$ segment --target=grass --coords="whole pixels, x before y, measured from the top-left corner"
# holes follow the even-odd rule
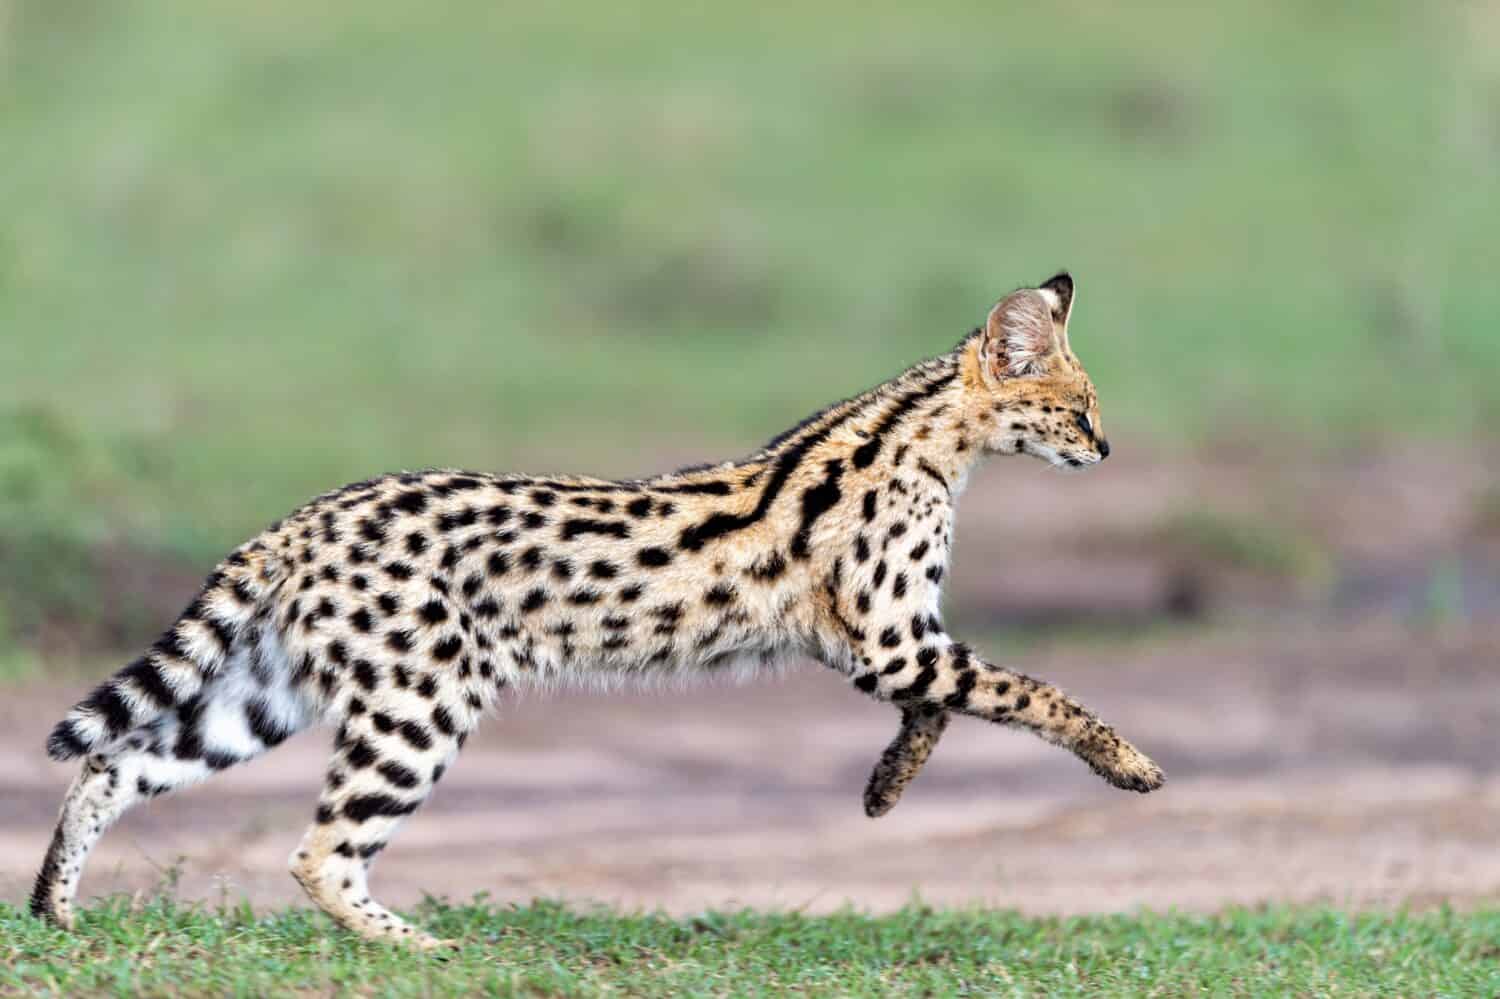
[[[1329,909],[1234,910],[1213,917],[1176,914],[1032,919],[1008,912],[938,911],[914,905],[888,916],[709,913],[691,918],[576,910],[544,901],[521,907],[429,903],[416,915],[431,929],[464,942],[452,956],[427,956],[356,941],[306,910],[258,917],[244,908],[215,913],[157,900],[136,908],[119,898],[84,913],[77,935],[63,934],[8,906],[0,906],[0,990],[67,994],[275,995],[306,992],[393,995],[779,995],[1188,995],[1457,996],[1494,994],[1500,987],[1500,913],[1349,914]]]

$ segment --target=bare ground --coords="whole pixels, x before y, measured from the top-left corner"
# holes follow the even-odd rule
[[[824,910],[848,904],[880,911],[910,900],[1000,905],[1044,914],[1314,901],[1360,906],[1500,903],[1500,623],[1494,538],[1472,516],[1487,485],[1469,463],[1432,466],[1384,456],[1263,483],[1258,461],[1222,462],[1179,481],[1162,465],[1111,477],[984,476],[966,498],[954,589],[979,642],[998,625],[1104,610],[1104,619],[1137,623],[1108,637],[1041,641],[1007,661],[1072,690],[1163,764],[1170,784],[1149,797],[1110,790],[1072,758],[1026,735],[960,719],[898,808],[878,821],[863,816],[859,797],[870,766],[895,729],[895,715],[811,663],[781,682],[667,694],[569,695],[520,702],[486,723],[426,807],[410,820],[377,866],[373,885],[388,902],[407,905],[427,893],[465,899],[482,890],[503,901],[548,896],[680,911],[742,905]],[[154,889],[175,869],[180,897],[277,905],[301,900],[283,864],[311,816],[328,750],[328,732],[309,733],[205,786],[141,807],[105,839],[84,881],[84,895]],[[1131,547],[1128,539],[1189,502],[1311,530],[1339,570],[1316,585],[1208,575],[1211,595],[1238,603],[1214,624],[1140,627],[1170,610],[1178,557]],[[46,732],[86,684],[35,683],[0,700],[0,899],[24,900],[70,770],[48,763],[41,749]],[[1460,566],[1459,608],[1420,614],[1427,566],[1455,558]]]
[[[1026,666],[1075,690],[1153,754],[1171,775],[1167,788],[1146,798],[1111,790],[1069,757],[1027,736],[961,720],[895,812],[872,822],[860,811],[860,791],[869,766],[894,729],[894,715],[813,665],[780,683],[663,695],[571,696],[525,701],[485,726],[424,810],[411,819],[377,869],[376,887],[393,902],[410,903],[424,892],[464,899],[483,889],[509,901],[543,895],[681,910],[745,904],[820,910],[846,903],[884,910],[916,896],[938,903],[982,902],[1037,912],[1113,911],[1139,906],[1211,909],[1230,903],[1322,900],[1355,905],[1500,901],[1500,768],[1496,759],[1500,714],[1492,671],[1500,658],[1500,631],[1440,635],[1374,625],[1335,634],[1312,630],[1269,638],[1180,635],[1112,650],[1103,643],[1029,656]],[[327,733],[310,733],[215,782],[139,809],[105,839],[84,884],[87,894],[152,888],[177,864],[182,896],[281,904],[299,899],[283,863],[311,813],[327,751]],[[71,698],[63,689],[36,689],[6,703],[0,776],[8,790],[0,834],[0,897],[23,899],[68,771],[46,763],[40,749],[47,725]]]

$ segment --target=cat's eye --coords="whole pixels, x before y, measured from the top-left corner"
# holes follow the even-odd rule
[[[1091,437],[1094,435],[1093,427],[1087,415],[1080,413],[1075,418],[1078,426],[1085,434]]]

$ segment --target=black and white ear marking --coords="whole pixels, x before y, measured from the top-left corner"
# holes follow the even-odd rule
[[[1039,291],[1047,298],[1054,321],[1065,326],[1070,315],[1074,294],[1074,283],[1069,273],[1064,271],[1057,274],[1039,286]]]

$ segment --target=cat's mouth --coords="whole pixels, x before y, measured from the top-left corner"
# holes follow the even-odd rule
[[[1101,456],[1089,454],[1065,454],[1048,446],[1025,440],[1018,440],[1015,454],[1029,455],[1045,461],[1052,467],[1067,470],[1080,470],[1099,463]]]

